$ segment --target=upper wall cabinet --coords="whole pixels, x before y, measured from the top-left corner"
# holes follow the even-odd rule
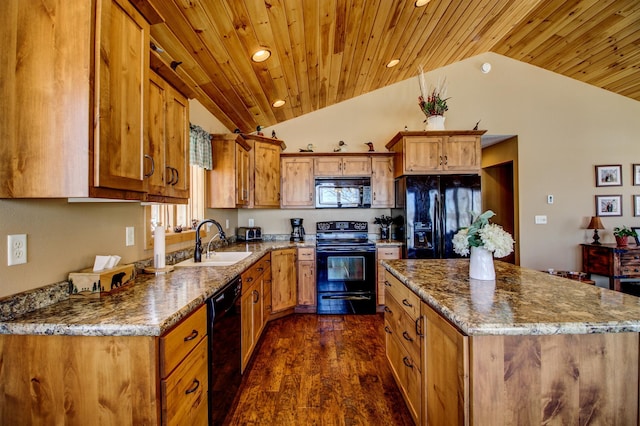
[[[4,67],[3,80],[0,108],[3,112],[0,129],[3,142],[0,148],[0,161],[4,165],[0,170],[0,198],[56,197],[100,197],[130,199],[143,199],[143,150],[147,127],[149,60],[149,24],[127,0],[98,0],[94,2],[52,2],[45,8],[37,1],[5,0],[0,18],[0,36],[5,42],[0,62]]]
[[[313,208],[315,204],[314,199],[315,187],[314,189],[313,158],[309,157],[283,157],[281,161],[281,189],[282,193],[281,208]]]
[[[371,158],[365,155],[355,156],[338,156],[332,155],[330,156],[319,156],[314,158],[314,172],[315,176],[326,176],[330,177],[345,176],[371,176]]]
[[[212,134],[213,170],[207,172],[207,189],[208,199],[207,204],[209,208],[233,208],[238,207],[261,208],[276,208],[280,206],[280,151],[286,147],[283,141],[255,135],[227,134]]]
[[[479,173],[481,168],[481,135],[487,131],[427,131],[423,132],[400,132],[385,146],[395,153],[394,167],[396,177],[405,175],[466,173]]]
[[[149,127],[148,142],[145,153],[146,200],[151,201],[181,203],[188,203],[189,193],[189,169],[188,165],[189,135],[188,100],[165,80],[155,73],[151,72],[149,88]]]

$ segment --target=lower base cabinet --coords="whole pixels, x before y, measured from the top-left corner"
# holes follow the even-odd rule
[[[270,254],[266,254],[251,267],[241,274],[242,280],[241,311],[241,341],[242,371],[243,373],[248,364],[266,323],[264,310],[266,304],[264,294],[265,281],[269,281],[270,269]]]
[[[297,265],[298,269],[297,284],[298,289],[297,294],[297,303],[296,312],[304,312],[315,313],[317,308],[316,293],[316,269],[315,248],[307,247],[298,248],[298,258]]]
[[[207,308],[203,305],[162,336],[84,336],[50,335],[0,335],[0,425],[51,425],[55,424],[78,425],[207,425],[208,418]]]

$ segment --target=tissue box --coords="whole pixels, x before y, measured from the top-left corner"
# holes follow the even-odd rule
[[[84,298],[89,297],[98,297],[106,295],[124,287],[125,285],[132,284],[135,276],[135,269],[133,263],[95,272],[90,268],[75,272],[69,273],[69,289],[70,297]]]

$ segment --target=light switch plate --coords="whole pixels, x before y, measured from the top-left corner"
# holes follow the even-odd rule
[[[547,216],[545,215],[536,215],[535,218],[535,224],[547,224]]]

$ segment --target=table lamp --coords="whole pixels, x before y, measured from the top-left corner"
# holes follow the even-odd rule
[[[587,225],[587,229],[593,229],[594,231],[593,238],[593,242],[590,244],[598,245],[602,244],[599,241],[598,229],[605,229],[600,219],[600,217],[594,216],[593,218],[592,216],[588,226]]]

